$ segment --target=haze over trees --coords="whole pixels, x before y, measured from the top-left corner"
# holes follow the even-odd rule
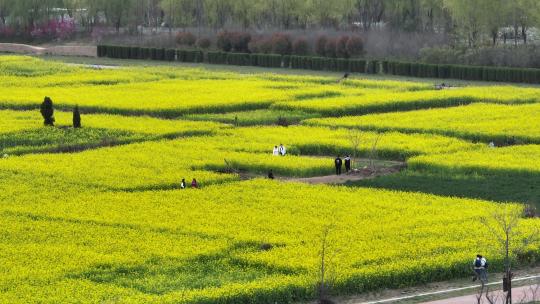
[[[458,35],[472,45],[478,44],[489,38],[494,43],[498,42],[498,33],[504,31],[506,38],[519,36],[527,44],[528,29],[537,25],[540,20],[540,4],[535,0],[517,0],[513,1],[495,0],[397,0],[390,1],[378,0],[337,0],[333,1],[319,0],[39,0],[0,0],[0,25],[26,29],[31,28],[58,15],[59,9],[65,9],[66,14],[76,19],[78,23],[89,28],[101,22],[117,28],[126,27],[135,29],[139,26],[159,26],[164,23],[173,27],[211,27],[217,29],[227,27],[240,27],[246,29],[310,29],[317,28],[350,29],[354,27],[366,31],[384,24],[388,27],[404,31],[448,33]]]
[[[50,32],[52,27],[69,33],[55,35],[62,38],[72,32],[93,34],[103,31],[134,35],[151,32],[166,32],[190,31],[200,39],[216,39],[216,34],[225,29],[270,35],[276,32],[303,33],[313,46],[315,36],[322,31],[336,33],[353,31],[361,34],[367,42],[367,56],[401,57],[418,59],[433,63],[452,63],[525,66],[540,67],[540,51],[527,46],[536,43],[537,28],[540,23],[540,1],[534,0],[375,0],[134,0],[0,0],[0,40],[3,36]],[[510,53],[499,49],[495,55],[490,50],[467,54],[463,50],[499,47],[500,46],[518,46],[526,51]],[[61,23],[46,26],[52,19]]]

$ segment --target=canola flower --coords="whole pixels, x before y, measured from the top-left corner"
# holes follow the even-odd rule
[[[328,175],[332,173],[331,162],[327,159],[294,156],[276,157],[268,153],[257,153],[237,152],[210,146],[204,137],[139,143],[116,147],[96,149],[73,154],[55,154],[27,155],[6,160],[0,163],[0,170],[28,173],[57,180],[65,180],[82,188],[93,188],[117,190],[133,190],[178,188],[181,178],[196,178],[204,185],[227,182],[239,179],[236,175],[219,173],[232,169],[236,171],[244,171],[264,175],[271,169],[278,175],[298,177]]]
[[[22,154],[44,152],[65,152],[83,150],[92,148],[167,138],[216,134],[218,130],[225,130],[231,127],[220,123],[177,120],[166,120],[148,117],[131,117],[103,114],[83,114],[82,120],[83,128],[75,129],[71,128],[72,118],[72,113],[59,111],[55,112],[56,122],[56,128],[44,128],[42,117],[38,111],[22,111],[0,110],[0,151],[12,154]]]
[[[13,110],[0,110],[0,143],[18,153],[44,152],[63,144],[78,144],[93,149],[78,153],[12,156],[0,158],[0,265],[0,302],[13,303],[47,302],[204,303],[290,303],[314,298],[320,263],[321,233],[330,226],[328,249],[333,257],[330,267],[336,294],[357,293],[387,287],[402,287],[469,275],[470,258],[480,251],[490,257],[494,271],[502,268],[502,256],[494,239],[476,237],[490,233],[477,217],[501,210],[522,212],[521,205],[407,192],[348,187],[318,186],[258,179],[242,182],[236,172],[262,176],[272,169],[278,177],[299,177],[332,174],[332,155],[351,152],[349,130],[358,127],[355,123],[341,127],[333,119],[310,120],[300,127],[257,126],[241,128],[215,122],[239,114],[260,124],[276,113],[303,111],[297,118],[340,115],[340,111],[358,114],[480,102],[521,104],[537,102],[538,89],[510,87],[475,87],[433,92],[427,83],[354,79],[337,84],[331,77],[236,73],[189,68],[153,67],[125,67],[96,70],[20,56],[0,56],[0,106]],[[534,183],[540,174],[538,145],[488,149],[485,144],[434,134],[454,127],[450,121],[437,128],[429,127],[427,122],[418,121],[417,130],[383,131],[378,147],[378,158],[406,159],[411,170],[427,170],[451,175],[466,174],[525,175]],[[58,109],[71,110],[74,104],[101,114],[83,114],[83,129],[70,129],[71,113],[56,110],[58,128],[44,128],[37,108],[44,95],[52,97]],[[520,219],[516,243],[540,228],[538,219]],[[490,125],[478,114],[479,127],[475,134],[506,134],[504,130]],[[359,150],[365,156],[378,133],[363,130]],[[502,113],[504,106],[472,105],[469,113]],[[197,179],[203,188],[178,190],[181,178]],[[496,118],[505,123],[528,121],[528,116],[509,109],[510,119]],[[277,157],[270,154],[273,146],[283,142],[292,156]],[[103,136],[125,141],[123,146],[101,148]],[[526,254],[538,258],[540,244],[534,241],[525,248]],[[535,104],[514,107],[534,113]],[[403,113],[404,126],[408,117],[424,112]],[[509,127],[508,134],[520,135],[518,128]],[[456,118],[475,115],[455,113],[447,109]],[[113,115],[147,114],[154,117]],[[162,120],[192,113],[177,120]],[[28,113],[14,109],[34,109]]]
[[[447,154],[422,155],[409,160],[409,166],[414,169],[425,169],[437,171],[447,171],[459,173],[468,173],[481,172],[518,173],[528,175],[537,178],[530,180],[536,182],[540,173],[540,145],[519,145],[500,148],[487,148],[470,151],[465,151]]]
[[[540,143],[540,103],[521,105],[502,105],[478,103],[470,105],[450,108],[422,110],[396,113],[375,114],[362,116],[351,116],[336,118],[329,118],[313,119],[303,122],[308,125],[350,128],[357,128],[382,132],[391,130],[392,131],[422,133],[432,133],[463,138],[478,141],[491,142],[489,141],[504,142],[511,141],[525,143]]]
[[[280,76],[265,74],[254,75],[207,71],[203,69],[159,67],[126,67],[98,70],[24,57],[10,57],[3,59],[6,65],[0,72],[0,97],[0,106],[21,109],[32,109],[45,96],[50,96],[59,108],[68,108],[78,104],[84,109],[97,112],[131,114],[149,114],[156,116],[176,117],[183,114],[204,113],[217,113],[263,109],[267,108],[274,103],[282,101],[301,101],[305,99],[342,96],[359,96],[374,90],[384,90],[400,92],[427,89],[426,83],[399,82],[395,81],[351,80],[338,85],[333,78],[302,76]],[[18,66],[21,71],[28,70],[26,74],[13,72]]]
[[[488,229],[479,222],[477,209],[489,214],[501,208],[500,204],[468,199],[447,198],[431,195],[360,188],[356,189],[254,180],[207,187],[203,190],[88,193],[83,191],[52,201],[46,197],[0,207],[4,219],[0,224],[0,229],[9,232],[3,242],[8,245],[7,255],[0,255],[3,266],[0,281],[2,300],[17,302],[32,301],[37,295],[42,301],[73,300],[110,300],[116,298],[132,303],[202,303],[216,301],[234,303],[247,300],[289,302],[314,297],[319,265],[319,251],[323,226],[332,225],[328,248],[334,257],[330,266],[335,276],[334,290],[341,293],[362,292],[382,286],[394,287],[462,276],[469,273],[470,256],[481,250],[490,256],[493,270],[502,268],[502,255],[490,238],[478,238],[469,231],[488,234]],[[539,221],[521,220],[520,231],[525,235],[539,225]],[[532,253],[537,252],[540,244],[532,243],[526,248]],[[519,205],[507,205],[508,210],[520,210]],[[263,242],[271,245],[269,250],[260,249]]]
[[[266,153],[275,145],[282,143],[289,147],[289,153],[301,155],[316,155],[329,156],[353,154],[354,148],[350,138],[351,134],[349,129],[342,128],[332,129],[324,127],[302,126],[293,126],[285,127],[268,126],[264,127],[252,127],[221,130],[213,143],[208,145],[228,147],[240,151]],[[406,159],[414,155],[427,154],[447,153],[481,148],[483,145],[473,144],[464,140],[427,134],[407,134],[396,132],[386,132],[381,134],[374,132],[352,133],[359,138],[358,156],[367,157],[372,151],[373,145],[378,137],[377,152],[377,157],[387,159]],[[242,143],[241,146],[234,143]]]
[[[534,88],[525,88],[509,86],[488,86],[484,87],[467,87],[448,90],[441,90],[402,92],[391,92],[384,90],[374,90],[362,96],[342,96],[326,98],[320,98],[298,102],[290,101],[278,102],[272,105],[272,109],[283,110],[293,110],[319,114],[327,116],[361,115],[373,113],[403,111],[439,107],[445,107],[462,105],[477,102],[505,104],[518,104],[535,103],[540,101],[540,89]]]

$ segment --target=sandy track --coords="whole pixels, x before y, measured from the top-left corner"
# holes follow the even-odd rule
[[[0,52],[20,54],[44,55],[69,56],[97,57],[97,46],[62,46],[40,47],[23,44],[7,43],[0,43]]]

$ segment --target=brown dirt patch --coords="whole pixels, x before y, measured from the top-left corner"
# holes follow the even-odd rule
[[[395,174],[406,168],[406,164],[401,162],[393,162],[383,167],[376,167],[375,170],[368,167],[365,167],[360,169],[356,169],[348,173],[344,173],[340,175],[334,175],[313,177],[307,178],[301,178],[285,179],[288,181],[300,182],[312,184],[345,184],[351,182],[375,178],[381,176]]]

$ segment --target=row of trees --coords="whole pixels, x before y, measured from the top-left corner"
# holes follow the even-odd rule
[[[227,27],[240,27],[246,29],[310,29],[314,28],[359,29],[366,31],[382,25],[389,28],[404,31],[441,33],[455,35],[457,41],[473,46],[490,40],[494,45],[500,39],[514,39],[516,44],[518,36],[526,44],[528,30],[540,23],[540,3],[536,0],[391,0],[242,0],[0,0],[0,27],[10,26],[28,30],[54,17],[67,16],[76,19],[77,23],[88,29],[99,23],[104,23],[119,30],[124,27],[135,31],[142,26],[157,27],[164,25],[171,27],[192,27],[220,29]]]

